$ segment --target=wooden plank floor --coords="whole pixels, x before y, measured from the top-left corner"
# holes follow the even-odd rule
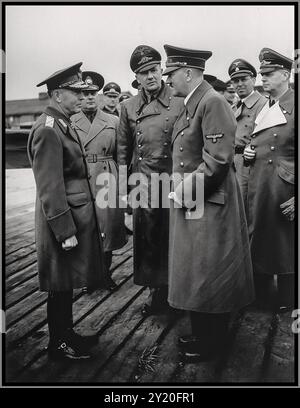
[[[48,339],[48,331],[46,321],[46,302],[47,294],[39,291],[38,286],[34,231],[34,200],[35,190],[33,177],[30,168],[20,170],[7,170],[6,175],[6,334],[5,340],[6,354],[6,384],[29,383],[77,383],[92,382],[98,384],[134,383],[139,384],[159,384],[163,383],[204,384],[215,382],[222,384],[242,383],[281,384],[285,385],[294,383],[294,336],[291,330],[293,320],[289,313],[278,315],[271,310],[261,311],[252,306],[232,317],[228,342],[224,346],[224,351],[218,359],[211,362],[201,363],[188,363],[183,360],[177,348],[177,340],[178,336],[189,331],[188,319],[185,313],[146,317],[141,317],[140,310],[148,294],[147,289],[133,284],[132,238],[124,248],[114,252],[113,261],[113,277],[118,285],[114,291],[98,290],[89,295],[79,290],[74,290],[74,327],[80,333],[96,334],[100,337],[98,343],[93,349],[93,359],[87,361],[54,363],[48,360],[46,350]]]

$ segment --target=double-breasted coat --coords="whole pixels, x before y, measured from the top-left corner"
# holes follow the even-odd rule
[[[73,115],[72,120],[78,133],[87,154],[88,164],[91,176],[91,184],[96,201],[96,208],[97,216],[103,238],[103,247],[105,252],[118,249],[125,245],[127,240],[124,222],[124,210],[119,208],[118,185],[118,170],[116,162],[116,137],[118,118],[112,115],[108,115],[98,108],[92,124],[83,112]],[[105,173],[109,173],[114,179],[106,185],[101,184],[97,177]],[[112,199],[112,205],[103,206],[98,200],[102,200],[101,190],[104,189],[103,193],[107,191],[105,198],[108,203],[109,194]]]
[[[243,202],[233,166],[234,142],[236,123],[232,110],[224,98],[220,95],[204,80],[191,96],[174,126],[172,139],[173,153],[173,173],[180,174],[181,180],[174,188],[176,193],[183,184],[183,191],[190,185],[198,172],[204,174],[204,211],[201,218],[189,218],[186,208],[190,206],[183,196],[183,208],[176,208],[173,204],[170,213],[169,300],[170,305],[175,308],[198,312],[213,313],[229,312],[251,303],[254,297],[252,269],[247,228]],[[194,182],[192,190],[196,187]]]
[[[255,123],[255,119],[262,108],[267,102],[267,98],[266,98],[258,92],[255,91],[245,99],[242,105],[237,108],[235,107],[233,108],[235,116],[237,122],[237,126],[235,138],[235,146],[239,148],[245,148],[249,144],[250,140],[250,136],[253,131]],[[235,154],[234,158],[234,162],[236,169],[236,173],[237,177],[242,193],[245,202],[247,195],[247,190],[249,173],[250,169],[246,166],[244,166],[244,162],[241,149],[241,151]]]
[[[150,191],[151,183],[151,174],[171,173],[172,169],[171,146],[171,137],[174,123],[178,116],[182,102],[182,98],[174,98],[171,89],[163,83],[160,92],[157,97],[148,104],[143,90],[139,94],[121,103],[121,112],[118,133],[118,164],[130,166],[130,173],[142,173],[146,178],[146,188],[148,192],[147,208],[133,208],[134,270],[134,280],[135,284],[157,287],[168,284],[168,249],[169,227],[169,208],[162,208],[160,203],[157,208],[151,208],[151,200],[153,196]],[[168,201],[166,197],[162,198],[162,188],[159,192],[161,199]]]
[[[87,287],[98,287],[102,284],[104,271],[103,260],[103,252],[101,235],[98,227],[94,204],[94,199],[89,181],[90,177],[83,148],[78,136],[71,126],[69,119],[53,107],[48,107],[35,123],[30,133],[28,141],[28,153],[36,183],[36,205],[35,209],[37,257],[40,289],[44,291],[67,291],[74,288]],[[68,251],[62,250],[62,242],[75,234],[79,245]]]
[[[294,165],[295,159],[294,140],[295,136],[294,113],[294,91],[290,88],[271,109],[268,104],[262,109],[256,119],[256,125],[251,138],[251,143],[255,148],[256,154],[255,161],[249,166],[250,170],[248,182],[248,191],[246,212],[249,226],[250,242],[254,272],[270,274],[287,274],[294,273],[294,222],[289,221],[282,213],[280,205],[294,196],[294,184],[295,174]]]

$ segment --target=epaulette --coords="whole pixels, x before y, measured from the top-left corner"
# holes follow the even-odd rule
[[[47,127],[53,127],[54,125],[54,118],[52,116],[48,116],[47,114],[45,125]]]

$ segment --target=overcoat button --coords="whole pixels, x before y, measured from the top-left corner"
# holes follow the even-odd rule
[[[274,151],[275,149],[274,145],[273,147],[272,145],[270,148],[271,151]]]
[[[178,149],[182,152],[183,151],[183,147],[182,146]]]
[[[138,160],[141,161],[142,159],[142,157],[139,157]]]
[[[277,134],[275,133],[272,135],[275,137],[277,137]]]
[[[164,146],[168,146],[168,142],[164,142],[163,144]]]
[[[182,161],[180,164],[181,167],[184,167],[184,163]]]
[[[272,164],[273,162],[272,158],[271,160],[270,158],[268,161],[269,164]]]
[[[185,135],[184,134],[183,130],[181,133],[181,136]]]
[[[169,157],[166,155],[164,155],[164,158],[167,159]]]

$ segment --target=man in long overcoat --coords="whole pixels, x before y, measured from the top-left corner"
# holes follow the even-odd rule
[[[169,215],[169,208],[162,208],[162,190],[157,191],[160,202],[157,208],[151,208],[151,200],[153,196],[150,191],[151,183],[151,174],[170,174],[172,169],[171,146],[171,137],[174,123],[178,115],[182,102],[181,98],[173,98],[172,91],[162,82],[161,56],[156,50],[149,46],[141,45],[136,48],[131,56],[130,65],[142,88],[139,94],[123,102],[121,106],[120,124],[118,130],[118,165],[125,165],[129,168],[131,173],[141,173],[145,178],[145,188],[149,192],[148,199],[143,208],[139,207],[133,209],[134,268],[134,282],[139,285],[148,286],[150,290],[149,300],[144,306],[142,311],[144,315],[160,312],[167,304],[168,261]]]
[[[243,152],[245,148],[250,142],[250,136],[254,128],[255,120],[262,107],[267,103],[267,99],[257,91],[254,88],[257,75],[256,69],[247,61],[241,58],[237,58],[231,63],[228,70],[231,80],[236,92],[240,98],[238,103],[234,105],[233,109],[237,123],[237,128],[235,138],[235,151],[234,162],[236,169],[236,174],[242,193],[245,206],[247,206],[247,193],[248,181],[250,170],[249,166],[244,166]]]
[[[118,203],[118,171],[116,163],[116,137],[118,118],[113,115],[106,114],[99,107],[96,99],[98,91],[103,87],[104,79],[100,74],[92,71],[82,71],[82,78],[86,83],[88,87],[83,92],[82,111],[71,117],[86,152],[91,178],[90,182],[92,186],[94,196],[96,197],[96,209],[98,221],[103,238],[103,245],[107,275],[106,279],[108,287],[112,289],[116,285],[111,277],[109,272],[112,260],[112,251],[121,248],[127,242],[124,221],[124,210],[119,208]],[[107,181],[108,185],[104,184],[106,180],[99,180],[100,175],[107,174]],[[106,199],[106,206],[100,202]]]
[[[47,314],[50,340],[48,350],[49,356],[54,359],[67,358],[72,359],[89,358],[89,348],[96,339],[80,336],[72,330],[72,289],[92,286],[99,287],[102,283],[102,276],[104,271],[102,242],[95,211],[94,198],[90,184],[90,176],[83,147],[77,134],[70,123],[70,116],[80,111],[83,96],[81,90],[87,86],[82,80],[79,69],[82,63],[73,66],[55,73],[38,85],[46,84],[51,99],[50,105],[34,124],[28,140],[28,153],[36,183],[36,245],[40,290],[48,292]]]
[[[244,152],[245,164],[249,164],[250,172],[248,183],[248,206],[246,210],[249,228],[251,252],[256,286],[256,291],[259,298],[263,299],[272,283],[274,275],[277,275],[278,294],[277,299],[277,306],[279,310],[285,310],[294,307],[294,228],[294,187],[295,173],[294,166],[295,158],[294,141],[295,135],[294,112],[294,92],[289,86],[290,73],[293,61],[273,50],[264,47],[259,56],[263,87],[270,96],[269,101],[260,112],[255,121],[255,126],[251,139]]]
[[[222,95],[218,94],[203,78],[205,61],[213,54],[209,51],[191,50],[165,45],[167,56],[165,75],[169,75],[167,80],[174,89],[174,94],[185,97],[184,103],[185,107],[174,126],[172,138],[173,158],[173,174],[180,177],[174,177],[174,188],[170,195],[172,204],[170,214],[169,293],[169,302],[172,307],[189,311],[191,320],[192,335],[180,337],[179,342],[186,357],[204,360],[213,358],[225,338],[230,312],[243,307],[252,302],[254,297],[252,270],[246,221],[243,204],[233,165],[234,141],[236,122],[231,108]],[[184,192],[191,188],[198,207]],[[203,177],[204,198],[201,194],[199,174]],[[198,211],[202,200],[205,212]],[[200,193],[197,200],[197,187]]]

